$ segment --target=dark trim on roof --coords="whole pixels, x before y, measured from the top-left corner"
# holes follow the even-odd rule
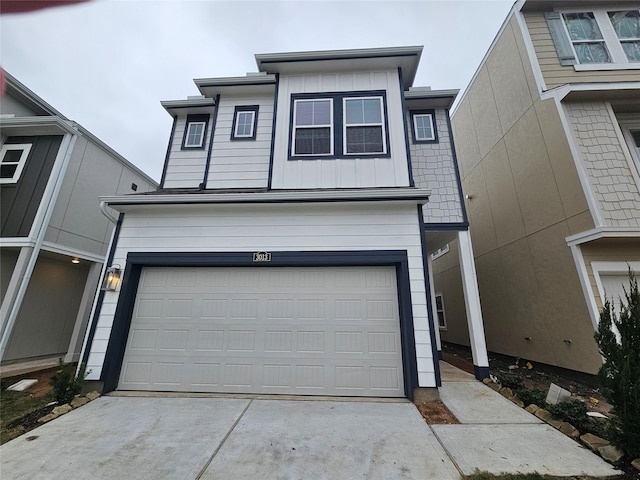
[[[459,167],[459,163],[457,157],[454,138],[453,136],[452,127],[449,111],[449,109],[445,109],[445,113],[446,117],[448,132],[453,161],[456,175],[456,180],[458,188],[463,218],[464,223],[468,226],[469,222],[467,214],[466,206],[464,201],[464,197]]]
[[[216,94],[215,103],[216,107],[213,113],[211,129],[210,141],[205,165],[205,171],[204,171],[202,188],[206,188],[209,172],[210,165],[212,154],[212,149],[214,141],[214,136],[216,127],[219,108],[220,94]]]
[[[422,256],[426,297],[427,303],[429,330],[433,360],[435,378],[437,387],[441,387],[442,385],[441,375],[438,361],[439,355],[437,344],[435,329],[435,321],[433,315],[433,304],[432,306],[430,279],[428,265],[428,251],[427,247],[426,236],[424,233],[425,228],[422,205],[418,205],[417,210],[418,218],[421,234]]]
[[[268,81],[266,82],[242,82],[220,83],[216,83],[198,84],[199,89],[200,88],[226,87],[237,86],[244,86],[248,87],[252,86],[269,85],[275,85],[275,81]]]
[[[425,223],[424,228],[425,231],[467,231],[469,226],[468,222],[457,222],[455,223]]]
[[[170,158],[171,150],[173,145],[173,141],[175,133],[177,121],[177,116],[173,116],[173,123],[171,131],[165,158],[161,179],[159,186],[160,189],[164,188],[164,185],[166,177],[169,159]]]
[[[85,349],[80,363],[86,365],[88,361],[92,346],[93,341],[97,327],[98,321],[103,303],[105,292],[101,287],[104,281],[104,278],[106,274],[106,267],[103,271],[103,274],[100,278],[98,284],[98,295],[93,317],[90,324],[85,345]],[[120,213],[114,231],[110,248],[104,265],[108,267],[112,264],[114,257],[124,216],[124,213]]]
[[[362,250],[358,251],[273,251],[270,263],[256,264],[253,260],[253,252],[129,252],[125,269],[125,273],[115,313],[107,347],[100,380],[104,382],[103,394],[117,388],[130,329],[142,269],[147,266],[184,267],[329,267],[370,266],[394,266],[396,270],[399,319],[401,339],[404,389],[406,397],[413,399],[414,390],[418,385],[416,351],[407,253],[406,250]],[[438,372],[437,355],[433,361]]]
[[[273,113],[272,124],[271,141],[270,148],[269,165],[268,176],[267,189],[271,190],[272,186],[272,182],[274,159],[275,139],[277,120],[278,99],[279,95],[279,73],[275,73],[275,89],[274,98]]]
[[[402,68],[398,67],[399,88],[400,90],[401,106],[403,121],[403,126],[405,142],[405,146],[408,170],[409,180],[409,185],[414,188],[415,185],[413,174],[411,153],[407,128],[406,122],[407,116],[406,104],[405,102],[403,82]]]
[[[331,56],[311,58],[284,59],[272,60],[259,60],[260,64],[294,63],[323,61],[342,60],[356,60],[360,59],[383,58],[413,57],[418,57],[420,53],[401,53],[397,54],[372,54],[362,55],[358,54],[341,56]]]

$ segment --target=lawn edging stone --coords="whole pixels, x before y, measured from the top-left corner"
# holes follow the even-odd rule
[[[92,391],[83,396],[78,396],[73,399],[69,404],[65,404],[57,406],[48,414],[38,419],[37,422],[43,424],[48,422],[75,409],[80,407],[99,397],[100,397],[100,393],[96,391]]]

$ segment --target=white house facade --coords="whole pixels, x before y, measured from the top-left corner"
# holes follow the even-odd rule
[[[255,55],[259,72],[242,77],[195,79],[202,96],[161,103],[174,119],[159,191],[147,194],[103,197],[102,201],[119,216],[109,264],[121,273],[121,283],[97,301],[82,357],[90,373],[87,379],[102,382],[103,391],[130,390],[394,397],[412,397],[440,385],[437,315],[429,266],[430,254],[452,238],[469,238],[447,111],[458,92],[411,88],[422,47],[387,48]],[[464,279],[478,379],[489,375],[471,247],[467,250],[461,249],[461,262],[468,267]]]

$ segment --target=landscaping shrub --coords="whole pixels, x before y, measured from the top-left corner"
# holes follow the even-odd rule
[[[524,404],[527,405],[534,404],[540,407],[544,407],[546,403],[546,393],[539,389],[535,389],[529,390],[526,388],[522,388],[516,391],[517,396],[521,399]]]
[[[59,369],[50,381],[52,388],[52,393],[55,400],[58,404],[63,404],[71,402],[76,395],[80,393],[84,379],[85,373],[85,367],[82,365],[77,376],[75,374],[76,369],[74,364],[62,364],[61,360]]]
[[[629,269],[630,288],[625,293],[626,305],[621,302],[620,313],[617,317],[608,298],[600,315],[600,321],[595,338],[605,362],[598,373],[604,389],[604,396],[613,407],[614,416],[611,420],[613,440],[633,458],[640,456],[640,296],[637,280]],[[619,338],[613,331],[619,332]]]
[[[498,373],[496,376],[500,384],[504,387],[510,388],[512,391],[516,392],[524,388],[524,381],[522,377],[518,374],[506,373]]]
[[[571,424],[581,431],[587,431],[588,429],[589,418],[587,415],[588,410],[586,404],[580,400],[570,399],[554,405],[547,405],[547,409],[556,417]]]

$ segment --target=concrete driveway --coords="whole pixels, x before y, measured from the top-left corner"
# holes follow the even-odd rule
[[[0,477],[10,479],[157,479],[357,479],[459,479],[460,475],[438,441],[413,404],[405,402],[285,400],[230,398],[102,397],[0,447]]]

